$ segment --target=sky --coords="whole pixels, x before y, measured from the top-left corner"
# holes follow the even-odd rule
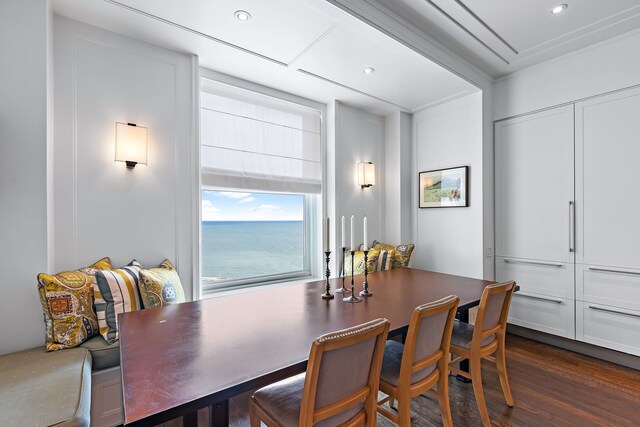
[[[304,197],[299,195],[274,194],[260,193],[215,191],[202,191],[202,221],[303,221],[303,215]]]

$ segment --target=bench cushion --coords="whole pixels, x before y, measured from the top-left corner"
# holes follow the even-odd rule
[[[90,426],[91,386],[91,356],[87,350],[79,348],[69,349],[53,352],[47,352],[44,347],[32,349],[0,356],[0,423],[4,426]]]
[[[98,335],[84,342],[80,347],[87,349],[91,353],[93,366],[94,371],[111,368],[112,367],[119,366],[120,362],[119,345],[119,340],[109,345],[102,336]]]

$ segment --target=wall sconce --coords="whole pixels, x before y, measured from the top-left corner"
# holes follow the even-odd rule
[[[116,122],[116,140],[115,161],[121,161],[126,162],[127,169],[132,169],[138,164],[147,164],[147,140],[148,128],[131,123],[124,123]]]
[[[375,165],[371,162],[361,162],[357,164],[357,175],[358,185],[362,188],[372,187],[375,183]]]

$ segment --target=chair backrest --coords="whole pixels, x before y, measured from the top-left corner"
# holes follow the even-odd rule
[[[440,360],[448,357],[453,326],[459,301],[459,297],[452,295],[439,300],[418,306],[413,312],[405,342],[398,383],[398,387],[409,386],[422,380],[428,376]]]
[[[484,290],[479,305],[471,346],[475,344],[479,346],[486,345],[485,342],[489,342],[493,340],[489,338],[495,334],[504,337],[509,309],[512,295],[515,290],[516,284],[513,280],[508,282],[500,283],[487,286]]]
[[[302,397],[300,417],[300,426],[310,426],[317,423],[329,425],[340,425],[357,416],[362,420],[362,424],[373,425],[376,418],[377,394],[386,338],[391,324],[387,319],[381,318],[360,325],[321,336],[312,343]]]

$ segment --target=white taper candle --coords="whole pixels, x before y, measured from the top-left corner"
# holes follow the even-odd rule
[[[365,215],[363,223],[364,227],[364,250],[368,250],[368,242],[367,223],[367,218]]]
[[[324,248],[325,246],[325,251],[330,251],[330,220],[328,216],[326,219],[326,232],[325,243]]]
[[[344,248],[346,247],[346,243],[345,224],[345,216],[342,216],[341,221],[341,247]]]
[[[351,251],[355,251],[355,222],[354,224],[355,216],[353,215],[351,216],[350,227],[351,227],[350,232],[351,233],[350,236],[351,237],[350,248]]]

